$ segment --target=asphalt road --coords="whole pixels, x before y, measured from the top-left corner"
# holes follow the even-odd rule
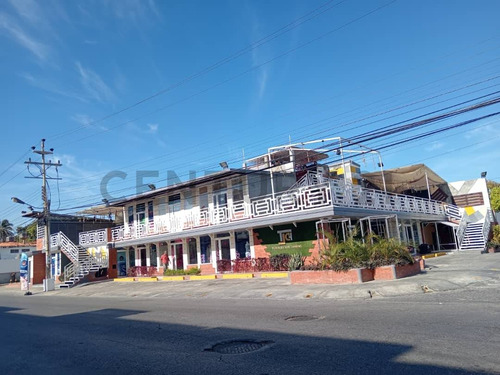
[[[29,296],[0,294],[1,359],[0,374],[266,374],[461,374],[500,373],[500,291],[494,286],[481,288],[375,299],[340,300],[326,299],[302,299],[288,300],[266,299],[170,298],[147,296],[104,298],[100,297],[40,294]]]

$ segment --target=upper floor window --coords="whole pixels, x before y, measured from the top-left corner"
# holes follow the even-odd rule
[[[131,224],[134,222],[134,207],[132,206],[130,206],[127,208],[128,212],[128,223]]]
[[[206,209],[208,209],[209,204],[208,195],[208,188],[206,187],[203,187],[199,188],[199,205],[201,210]]]
[[[147,204],[148,208],[148,219],[149,221],[153,221],[154,217],[153,201],[149,201]]]
[[[15,254],[19,253],[19,249],[10,249],[10,253]]]
[[[193,190],[189,189],[184,194],[184,209],[188,210],[193,208],[195,205],[196,198],[194,192],[193,194]]]
[[[243,186],[241,179],[237,179],[232,181],[232,192],[233,202],[236,202],[241,201],[244,199],[244,195]]]
[[[136,213],[137,221],[139,224],[143,224],[145,223],[146,213],[145,214],[146,207],[145,203],[141,203],[136,205]]]
[[[176,194],[169,196],[168,199],[169,212],[177,212],[181,210],[181,203],[180,194]]]

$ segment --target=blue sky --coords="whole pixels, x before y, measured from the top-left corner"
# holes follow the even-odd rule
[[[24,178],[28,173],[23,161],[35,156],[28,151],[43,138],[56,150],[52,160],[61,160],[60,182],[51,181],[52,210],[78,211],[72,208],[101,202],[100,182],[107,173],[117,170],[127,173],[126,179],[114,179],[107,188],[114,197],[135,193],[136,171],[158,171],[158,176],[145,179],[159,186],[166,186],[169,169],[185,180],[191,171],[219,170],[218,162],[225,160],[233,167],[241,167],[242,159],[264,153],[271,146],[333,136],[349,137],[499,91],[500,31],[498,24],[500,1],[354,1],[294,1],[156,1],[152,0],[66,1],[7,0],[0,3],[0,89],[2,129],[2,157],[0,161],[0,216],[18,225],[25,222],[20,213],[22,207],[9,201],[13,195],[40,207],[40,181]],[[485,170],[491,179],[500,180],[499,117],[492,117],[451,131],[382,151],[386,169],[423,162],[448,181],[477,178]],[[430,130],[499,111],[498,104],[438,123]],[[375,161],[368,157],[357,160],[365,171],[376,170]],[[389,138],[368,143],[373,149],[398,138]]]

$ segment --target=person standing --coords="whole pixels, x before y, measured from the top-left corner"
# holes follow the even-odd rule
[[[164,251],[164,252],[161,256],[161,262],[163,266],[164,272],[167,270],[168,264],[169,261],[168,256],[166,251]]]

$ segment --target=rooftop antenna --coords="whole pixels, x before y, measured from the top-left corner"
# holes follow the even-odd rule
[[[289,144],[291,145],[292,144],[291,135],[289,135]]]

